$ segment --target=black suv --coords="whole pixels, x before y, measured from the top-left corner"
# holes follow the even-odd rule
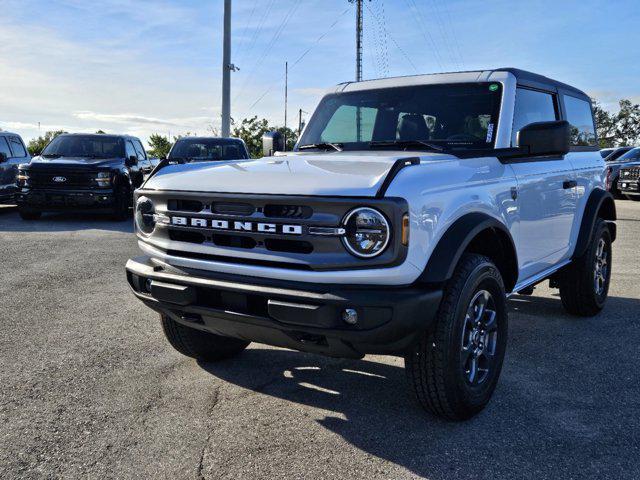
[[[38,219],[42,212],[49,211],[105,212],[112,213],[118,219],[127,218],[132,204],[132,193],[135,188],[139,187],[158,161],[148,158],[140,140],[135,137],[123,135],[91,134],[61,134],[51,141],[39,156],[34,157],[30,162],[19,167],[16,199],[21,217],[26,220]]]

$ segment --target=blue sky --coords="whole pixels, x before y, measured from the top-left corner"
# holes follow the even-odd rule
[[[47,130],[60,128],[70,131],[105,131],[137,134],[146,139],[152,132],[175,134],[189,132],[203,134],[219,125],[221,69],[222,0],[101,0],[1,0],[0,35],[0,128],[16,131],[28,139]],[[579,87],[612,109],[619,98],[630,98],[640,103],[640,0],[473,1],[461,0],[373,0],[365,7],[364,78],[510,66],[532,70]],[[233,61],[241,70],[232,74],[232,115],[236,120],[255,115],[283,124],[284,61],[289,61],[289,123],[293,122],[299,108],[311,112],[325,88],[354,78],[354,7],[345,0],[233,0]]]

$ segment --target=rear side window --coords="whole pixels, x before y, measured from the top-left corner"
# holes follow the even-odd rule
[[[11,149],[13,153],[13,156],[18,158],[27,156],[26,150],[25,150],[21,140],[17,137],[9,137],[9,141]]]
[[[517,88],[516,94],[512,135],[511,146],[517,146],[517,134],[520,129],[531,123],[557,120],[557,111],[554,98],[551,94],[523,88]]]
[[[571,126],[571,144],[575,146],[592,146],[596,145],[596,139],[593,116],[590,103],[584,100],[569,96],[564,96],[564,103],[567,120]]]
[[[10,152],[9,146],[5,137],[0,136],[0,153],[4,153],[7,158],[8,158],[12,157],[11,150]]]

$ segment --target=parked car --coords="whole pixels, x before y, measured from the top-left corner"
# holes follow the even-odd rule
[[[341,84],[322,98],[294,151],[260,159],[238,162],[172,164],[161,167],[135,193],[136,238],[144,254],[127,261],[127,279],[135,295],[160,315],[163,330],[171,345],[183,354],[209,362],[236,356],[252,341],[330,356],[359,358],[369,353],[404,356],[409,384],[422,407],[454,421],[472,417],[486,406],[498,381],[507,345],[507,296],[527,291],[546,279],[559,291],[563,307],[574,316],[593,316],[604,307],[610,282],[612,244],[616,235],[614,200],[605,189],[604,162],[598,151],[590,97],[574,87],[520,69],[505,69],[402,77]],[[263,148],[266,152],[282,149],[278,136],[267,136]],[[573,350],[571,355],[590,355],[588,344]],[[370,402],[376,392],[365,392]]]
[[[605,163],[607,167],[608,188],[615,198],[624,198],[624,197],[619,188],[620,169],[625,166],[631,163],[640,161],[640,148],[628,147],[621,147],[605,158]]]
[[[619,173],[618,187],[621,194],[629,200],[640,201],[640,160],[632,165],[628,165],[622,168]]]
[[[234,138],[198,137],[184,137],[177,140],[173,146],[168,156],[168,160],[184,162],[229,160],[246,159],[250,158],[246,145],[242,139]]]
[[[18,189],[16,199],[21,217],[26,220],[38,219],[43,212],[56,211],[95,212],[109,212],[119,219],[127,217],[131,210],[133,190],[141,185],[144,179],[158,162],[149,159],[142,144],[138,138],[125,135],[85,134],[62,134],[53,139],[45,148],[40,155],[35,157],[27,164],[20,166],[18,177]]]
[[[9,204],[14,202],[17,189],[16,181],[18,172],[18,165],[30,161],[30,156],[26,147],[20,135],[4,131],[0,131],[0,204]]]

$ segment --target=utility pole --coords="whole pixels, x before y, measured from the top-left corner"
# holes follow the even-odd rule
[[[287,117],[288,95],[288,62],[285,62],[285,80],[284,103],[284,129],[285,127],[284,134],[284,151],[288,150],[287,149],[287,136],[286,132],[287,124]]]
[[[236,68],[231,63],[231,0],[224,0],[224,29],[223,40],[222,91],[221,133],[222,137],[230,137],[230,76],[231,70]]]
[[[356,17],[356,82],[362,81],[362,54],[363,26],[363,0],[356,0],[357,7],[356,10],[357,19]]]

